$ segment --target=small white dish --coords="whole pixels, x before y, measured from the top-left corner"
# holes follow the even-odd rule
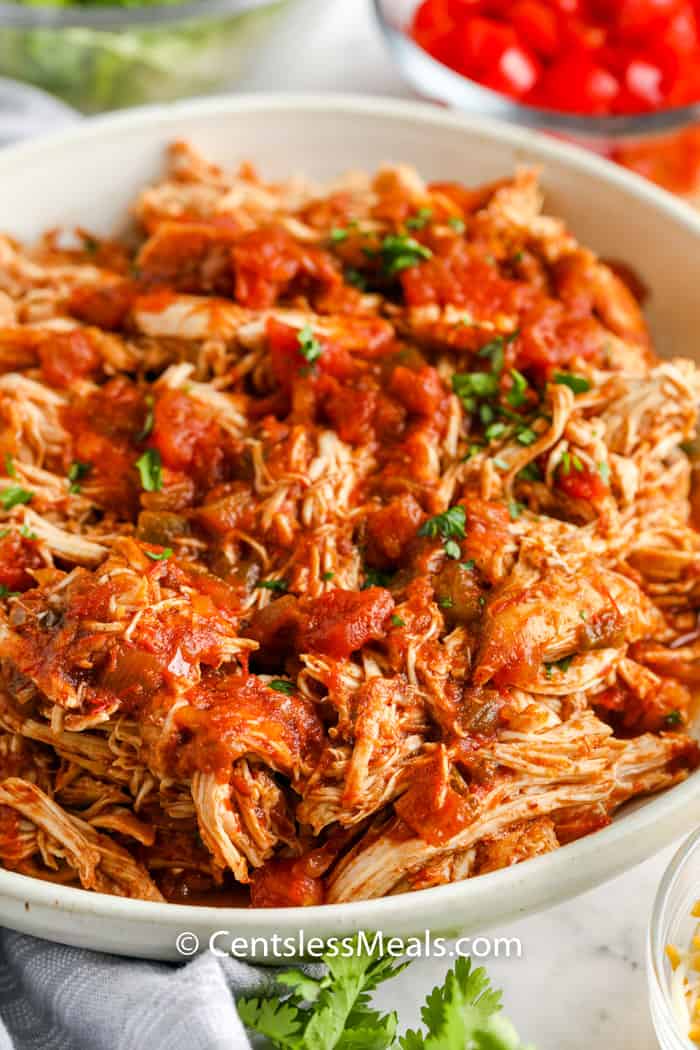
[[[257,96],[205,100],[126,112],[90,122],[40,141],[14,146],[0,153],[0,228],[22,238],[32,238],[48,227],[80,225],[105,234],[119,225],[136,193],[162,170],[164,147],[175,138],[187,138],[224,165],[250,158],[266,176],[281,177],[295,171],[326,179],[350,168],[371,169],[388,160],[415,164],[428,179],[457,179],[476,184],[502,176],[519,164],[542,165],[548,211],[565,217],[576,234],[603,256],[631,263],[653,293],[648,311],[660,353],[700,357],[700,214],[637,177],[586,152],[530,132],[462,116],[421,104],[336,96]],[[471,880],[384,899],[304,909],[239,910],[154,903],[107,896],[56,885],[0,870],[0,923],[56,941],[146,958],[179,959],[176,936],[188,930],[205,949],[213,931],[226,931],[215,943],[225,949],[233,936],[262,938],[244,953],[264,961],[264,940],[289,937],[302,955],[299,935],[327,938],[366,929],[397,935],[474,933],[573,896],[629,868],[700,823],[700,771],[676,788],[623,809],[610,827],[548,855]]]

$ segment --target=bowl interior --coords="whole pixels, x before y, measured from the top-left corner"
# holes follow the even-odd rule
[[[649,312],[661,353],[700,357],[696,345],[700,322],[700,217],[687,206],[636,177],[585,152],[521,130],[461,117],[425,105],[338,97],[251,97],[169,105],[103,118],[51,138],[15,147],[0,154],[0,229],[29,240],[48,227],[80,225],[103,234],[120,227],[136,194],[162,172],[164,147],[177,138],[189,139],[212,159],[228,165],[252,159],[266,177],[279,178],[303,172],[324,180],[351,168],[371,169],[391,160],[415,165],[427,179],[456,179],[475,184],[498,178],[520,164],[541,166],[548,210],[565,217],[578,237],[605,257],[628,262],[653,291]],[[633,808],[605,830],[546,856],[485,877],[421,892],[382,900],[304,910],[305,927],[329,934],[379,927],[403,934],[427,927],[452,931],[482,928],[582,891],[646,857],[700,820],[700,773],[678,788]],[[10,925],[59,940],[149,957],[174,958],[172,935],[178,929],[216,930],[222,921],[222,910],[122,900],[56,887],[0,871],[0,918]],[[236,912],[236,929],[298,931],[299,911],[271,908],[265,912]]]

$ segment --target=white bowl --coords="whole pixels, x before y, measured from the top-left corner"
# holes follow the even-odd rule
[[[592,155],[530,132],[468,118],[420,104],[341,97],[248,96],[169,105],[102,118],[42,141],[13,147],[0,153],[0,229],[30,239],[47,227],[78,224],[104,234],[118,226],[137,191],[162,170],[163,148],[175,138],[187,138],[224,165],[251,158],[265,176],[278,177],[297,171],[324,178],[351,168],[373,168],[387,160],[414,163],[428,179],[457,179],[476,184],[510,173],[517,164],[542,164],[548,209],[567,218],[575,233],[603,256],[630,262],[653,292],[649,313],[661,353],[695,356],[700,324],[700,215],[637,177]],[[384,899],[304,909],[237,910],[144,902],[96,894],[0,871],[0,923],[53,940],[146,958],[177,959],[176,934],[190,930],[205,948],[213,931],[227,930],[243,938],[290,937],[335,937],[366,928],[396,935],[473,933],[573,896],[638,863],[700,821],[700,771],[674,789],[624,809],[611,826],[551,854],[472,880]],[[263,941],[249,946],[248,956],[264,958]],[[225,947],[228,937],[221,935],[216,944]]]

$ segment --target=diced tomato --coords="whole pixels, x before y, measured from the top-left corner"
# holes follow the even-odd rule
[[[56,332],[40,343],[38,351],[40,360],[42,376],[47,384],[60,388],[67,388],[76,380],[98,372],[101,362],[101,358],[89,335],[78,328],[68,332]]]
[[[239,238],[232,251],[232,255],[235,278],[235,296],[238,302],[252,309],[264,309],[274,305],[278,298],[288,291],[293,282],[298,281],[327,292],[329,288],[342,284],[342,275],[333,257],[326,251],[298,243],[284,228],[257,228]]]
[[[367,520],[366,558],[369,565],[385,568],[390,567],[399,562],[410,543],[414,540],[419,526],[424,517],[424,512],[414,497],[408,493],[395,498],[385,506],[369,513]]]
[[[678,11],[681,5],[680,0],[621,0],[617,17],[617,24],[621,33],[646,36],[655,30]]]
[[[35,542],[21,535],[16,531],[10,531],[0,539],[0,587],[9,592],[23,591],[35,585],[35,580],[28,570],[38,568],[44,563],[38,552]]]
[[[80,286],[74,289],[69,299],[68,308],[71,314],[87,324],[111,330],[115,330],[122,327],[130,311],[136,292],[133,283],[124,279],[116,282],[94,286]]]
[[[347,657],[370,641],[381,638],[385,635],[387,621],[394,607],[394,601],[389,591],[379,587],[371,587],[363,591],[334,590],[308,603],[305,609],[306,616],[300,631],[299,648],[302,652],[310,650],[321,652],[339,659]]]
[[[580,500],[594,504],[599,502],[609,494],[609,489],[599,472],[585,465],[581,465],[579,469],[571,464],[567,470],[559,469],[557,473],[557,485],[565,494],[574,499]]]
[[[437,371],[433,367],[426,365],[415,371],[400,365],[393,370],[389,388],[390,392],[398,397],[409,413],[420,415],[432,416],[438,411],[446,396],[446,391],[443,383]]]
[[[610,113],[614,102],[619,92],[619,83],[613,74],[595,62],[593,58],[583,50],[563,54],[545,73],[537,88],[536,101],[547,108],[574,113],[594,115],[604,115]]]
[[[542,57],[550,58],[560,49],[561,39],[559,31],[559,20],[555,11],[545,3],[538,0],[518,0],[511,8],[511,19],[516,32],[522,41],[535,52]]]
[[[299,859],[276,859],[267,861],[262,867],[254,871],[251,878],[251,906],[256,907],[302,907],[322,904],[324,896],[322,880],[306,872],[304,858]]]
[[[159,451],[164,465],[175,471],[189,472],[194,465],[206,463],[210,470],[223,456],[219,441],[220,433],[217,423],[202,417],[191,399],[186,394],[176,390],[168,390],[156,400],[154,412],[154,423],[151,439],[153,446]]]

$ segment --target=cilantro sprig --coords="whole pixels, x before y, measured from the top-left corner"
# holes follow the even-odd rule
[[[378,252],[384,272],[387,276],[392,277],[405,270],[433,257],[430,249],[412,237],[404,234],[392,234],[384,237],[382,241]]]
[[[440,986],[435,987],[427,997],[421,1013],[424,1030],[410,1030],[397,1039],[398,1018],[395,1011],[383,1015],[371,1006],[371,993],[382,983],[396,976],[407,964],[377,953],[359,949],[357,941],[352,955],[336,949],[323,957],[328,972],[318,979],[295,969],[282,974],[278,981],[290,991],[277,998],[240,999],[236,1007],[245,1026],[267,1038],[277,1050],[526,1050],[512,1025],[501,1013],[501,993],[492,988],[484,968],[473,968],[469,958],[459,958]]]

